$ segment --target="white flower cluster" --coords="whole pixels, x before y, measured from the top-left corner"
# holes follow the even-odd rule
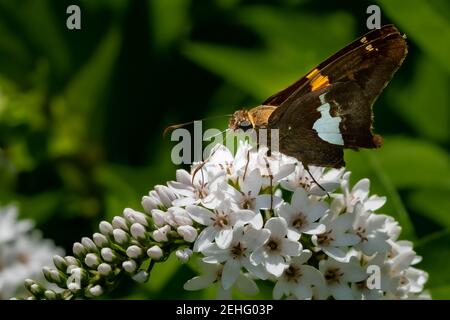
[[[23,279],[30,277],[35,277],[42,279],[42,275],[41,270],[43,266],[52,264],[51,258],[54,254],[61,253],[61,249],[55,247],[51,241],[42,239],[40,234],[37,230],[32,230],[33,226],[32,222],[28,220],[17,220],[18,211],[15,206],[10,205],[5,207],[0,207],[0,299],[9,299],[16,295],[24,293]]]
[[[45,278],[63,290],[49,289],[30,279],[25,280],[25,286],[35,299],[64,299],[95,298],[113,289],[124,273],[138,282],[147,282],[154,265],[165,261],[173,251],[181,263],[186,263],[194,254],[199,257],[203,273],[187,282],[183,287],[187,290],[197,290],[218,284],[218,298],[231,298],[233,288],[248,294],[256,294],[259,290],[256,280],[273,284],[273,298],[278,299],[404,299],[430,298],[422,291],[428,276],[425,272],[411,266],[420,261],[410,242],[398,240],[400,226],[391,216],[373,213],[385,203],[385,198],[369,195],[369,180],[363,179],[350,189],[349,182],[350,173],[342,169],[309,168],[313,179],[297,160],[273,152],[269,157],[265,148],[256,149],[242,142],[234,155],[220,143],[213,148],[208,159],[192,166],[191,173],[184,170],[177,170],[176,180],[157,187],[142,199],[143,213],[127,208],[110,222],[102,221],[97,232],[91,238],[85,237],[73,244],[73,256],[53,256],[54,268],[43,268]]]
[[[193,165],[190,173],[184,170],[177,170],[176,181],[168,182],[168,187],[158,187],[142,200],[145,211],[151,215],[156,228],[151,236],[154,240],[163,243],[178,238],[193,246],[176,250],[176,256],[185,263],[194,252],[200,255],[203,274],[188,281],[183,288],[187,290],[197,290],[219,283],[218,297],[229,298],[233,287],[249,294],[258,293],[258,287],[255,280],[273,281],[273,299],[405,299],[430,298],[423,290],[428,274],[411,266],[420,261],[409,241],[397,241],[401,228],[393,218],[387,215],[374,213],[387,201],[384,197],[369,196],[369,179],[362,179],[350,190],[349,181],[350,173],[344,170],[311,167],[310,171],[317,185],[298,160],[276,153],[267,156],[267,148],[254,149],[242,142],[234,156],[223,145],[217,145],[207,160]],[[157,259],[163,255],[159,246],[155,246],[148,251],[150,258]]]

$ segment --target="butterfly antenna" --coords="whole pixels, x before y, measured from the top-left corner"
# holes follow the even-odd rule
[[[171,131],[188,125],[192,124],[197,121],[204,121],[211,120],[219,118],[228,117],[232,116],[231,114],[227,114],[225,115],[213,116],[205,118],[198,120],[191,121],[179,124],[172,125],[165,128],[163,132],[163,137],[164,137]]]
[[[312,174],[309,169],[309,167],[305,166],[305,170],[306,170],[313,181],[320,189],[324,191],[329,199],[331,198],[329,193],[328,192],[323,186],[319,184]]]

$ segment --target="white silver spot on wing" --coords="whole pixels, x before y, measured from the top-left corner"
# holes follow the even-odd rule
[[[319,96],[321,104],[317,109],[321,114],[321,117],[314,122],[313,128],[318,134],[319,138],[329,143],[339,145],[344,145],[343,137],[340,132],[339,125],[342,119],[339,117],[332,117],[330,111],[331,108],[329,103],[325,102],[325,93]]]

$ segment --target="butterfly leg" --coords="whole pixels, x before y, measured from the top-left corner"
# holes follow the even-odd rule
[[[307,165],[303,165],[305,170],[307,171],[312,180],[319,188],[325,192],[328,198],[331,198],[328,192],[324,187],[319,184],[310,171],[308,166]]]

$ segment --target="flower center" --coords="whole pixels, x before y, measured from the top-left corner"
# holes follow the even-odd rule
[[[246,249],[239,241],[238,243],[230,248],[230,253],[233,259],[237,259],[241,258],[244,254]]]
[[[272,253],[280,251],[280,243],[279,239],[271,238],[270,238],[266,245],[266,248]]]
[[[335,282],[339,282],[344,273],[340,272],[340,269],[338,268],[334,268],[332,269],[328,269],[325,273],[324,275],[326,280],[330,283]]]
[[[296,229],[299,230],[306,225],[307,222],[306,219],[305,215],[301,212],[299,212],[295,217],[292,222],[292,226]]]
[[[284,277],[285,277],[287,281],[298,283],[298,282],[302,275],[300,267],[299,267],[295,265],[290,265],[284,272]]]
[[[358,227],[355,231],[356,235],[360,238],[362,242],[367,241],[368,241],[368,239],[365,235],[366,229],[361,227],[362,226]]]
[[[331,236],[332,229],[329,230],[324,233],[317,236],[317,241],[320,245],[324,245],[326,246],[330,245],[333,240],[334,242],[334,238],[332,237]]]
[[[221,213],[217,212],[215,218],[213,218],[214,220],[213,226],[221,229],[229,225],[228,215],[224,213]]]
[[[251,191],[249,191],[247,195],[243,194],[243,197],[241,201],[240,200],[240,205],[242,209],[254,209],[254,202],[255,198],[253,197],[251,197]]]

